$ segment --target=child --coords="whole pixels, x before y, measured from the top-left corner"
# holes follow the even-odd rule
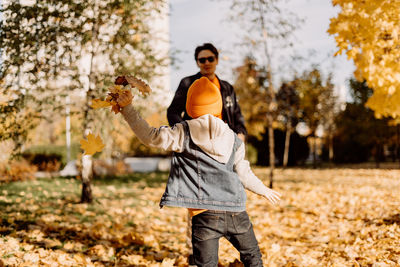
[[[192,119],[177,124],[172,128],[165,126],[158,128],[151,127],[147,123],[132,106],[132,94],[128,92],[120,96],[117,101],[122,108],[121,113],[137,136],[145,145],[164,149],[173,153],[170,173],[166,188],[160,202],[160,207],[171,206],[189,208],[192,214],[192,240],[194,261],[197,266],[218,266],[218,255],[219,237],[226,237],[240,253],[240,258],[245,266],[262,266],[261,254],[254,234],[252,225],[246,211],[246,195],[244,188],[261,195],[268,199],[270,203],[275,204],[279,201],[280,194],[266,187],[252,172],[248,161],[244,159],[245,153],[245,145],[229,127],[221,120],[222,104],[221,94],[216,86],[204,76],[194,82],[188,90],[186,105],[186,111]],[[131,77],[127,75],[126,80],[130,82]]]

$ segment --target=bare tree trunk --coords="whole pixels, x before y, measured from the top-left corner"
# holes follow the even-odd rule
[[[69,93],[66,97],[66,151],[67,149],[66,156],[67,160],[66,161],[67,163],[70,162],[71,158],[71,128],[70,109],[70,98]]]
[[[82,187],[81,202],[84,203],[91,203],[93,200],[92,190],[91,183],[93,177],[92,158],[90,155],[84,155],[82,158]]]
[[[376,148],[375,158],[376,164],[376,168],[380,168],[380,144],[377,142],[375,146]]]
[[[328,143],[329,149],[329,161],[332,165],[333,161],[334,154],[333,145],[333,135],[331,130],[328,134],[328,137],[329,141],[328,139],[329,145]]]
[[[262,1],[258,1],[259,7],[259,13],[260,17],[259,17],[261,25],[263,39],[263,43],[265,52],[266,59],[267,75],[267,79],[269,84],[268,87],[269,101],[270,101],[268,109],[267,120],[268,124],[269,144],[269,152],[270,174],[270,183],[269,187],[273,189],[273,180],[275,164],[274,143],[273,120],[273,107],[275,100],[275,92],[273,83],[271,58],[268,47],[268,31],[265,25],[264,16],[263,5]]]
[[[317,145],[315,133],[314,132],[313,143],[313,168],[316,169],[317,165]]]
[[[91,156],[89,155],[84,155],[82,158],[82,185],[81,202],[84,203],[91,203],[93,199],[91,186],[91,182],[93,177],[93,161]],[[92,121],[89,115],[85,115],[84,119],[86,122],[84,128],[84,133],[89,133],[90,131],[90,125]],[[88,111],[84,113],[86,114],[89,112]]]
[[[399,167],[400,169],[400,150],[399,152],[400,148],[400,124],[398,124],[396,128],[396,153],[395,151],[396,155],[396,159],[397,157],[399,160]]]
[[[273,121],[272,116],[271,114],[268,114],[268,137],[269,151],[269,155],[270,175],[270,182],[269,187],[272,188],[273,188],[273,180],[275,164],[274,145],[274,134],[272,124]]]
[[[93,93],[95,89],[96,83],[96,76],[94,72],[93,64],[94,58],[96,54],[96,47],[98,39],[98,23],[94,22],[92,30],[91,51],[91,58],[89,72],[88,76],[89,80],[89,86],[88,90],[86,94],[86,100],[84,116],[84,129],[85,137],[91,130],[94,118],[90,111],[89,103],[94,97]],[[91,203],[93,199],[91,184],[93,176],[93,161],[91,156],[82,156],[82,189],[81,202],[86,203]],[[97,10],[98,6],[95,0],[94,9],[94,16],[96,19]]]
[[[288,120],[286,127],[285,145],[284,152],[283,163],[283,167],[286,168],[288,163],[289,148],[290,144],[290,138],[292,129],[290,120]]]
[[[270,176],[270,183],[269,187],[273,189],[273,182],[275,165],[274,142],[273,118],[273,107],[275,100],[275,94],[274,87],[272,81],[272,75],[271,70],[272,72],[270,61],[271,63],[271,61],[268,55],[269,61],[268,59],[269,63],[267,67],[267,77],[269,82],[269,86],[268,90],[270,98],[270,100],[267,117],[268,123],[269,148],[269,154]],[[267,47],[267,44],[265,43],[266,48],[266,52],[268,52]],[[268,53],[266,54],[269,55]]]

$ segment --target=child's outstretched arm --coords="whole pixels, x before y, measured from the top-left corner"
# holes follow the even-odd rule
[[[266,198],[270,203],[274,205],[278,203],[280,199],[281,194],[265,186],[261,180],[253,173],[250,167],[250,163],[244,159],[245,153],[245,145],[246,144],[242,143],[236,152],[235,157],[235,162],[234,167],[244,187],[249,190]]]
[[[182,152],[185,134],[184,133],[183,125],[178,124],[171,128],[167,126],[163,126],[158,128],[151,127],[140,115],[138,111],[136,111],[132,105],[133,94],[129,91],[125,91],[125,93],[119,96],[117,100],[118,105],[122,108],[121,113],[133,131],[142,143],[148,146],[159,148],[169,151]]]

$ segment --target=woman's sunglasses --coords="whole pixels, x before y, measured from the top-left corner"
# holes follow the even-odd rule
[[[214,56],[209,56],[211,57],[206,57],[198,58],[198,61],[202,64],[206,63],[207,60],[210,64],[211,63],[214,62],[215,58]]]

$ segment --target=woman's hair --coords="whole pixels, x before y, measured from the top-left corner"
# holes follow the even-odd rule
[[[203,45],[196,47],[194,57],[195,55],[195,59],[197,62],[198,56],[198,55],[201,51],[206,50],[210,50],[215,56],[217,60],[218,58],[218,51],[214,45],[210,43],[204,43]]]

